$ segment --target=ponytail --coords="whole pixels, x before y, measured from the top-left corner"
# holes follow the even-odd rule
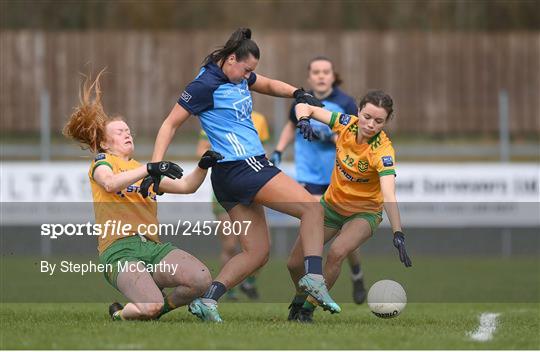
[[[80,143],[83,149],[88,149],[94,153],[104,152],[101,146],[101,142],[105,140],[105,126],[110,120],[106,113],[104,112],[101,100],[101,92],[99,79],[101,75],[106,69],[102,69],[98,74],[93,82],[91,82],[91,77],[85,75],[85,79],[80,92],[79,98],[80,102],[79,106],[75,108],[68,121],[64,127],[62,132],[64,136],[75,140]]]
[[[260,57],[260,51],[257,45],[251,38],[252,33],[250,28],[240,28],[234,31],[223,47],[217,49],[212,52],[204,59],[203,64],[206,65],[212,62],[215,63],[224,62],[226,58],[233,54],[237,55],[235,60],[240,61],[246,58],[251,54],[258,60]]]

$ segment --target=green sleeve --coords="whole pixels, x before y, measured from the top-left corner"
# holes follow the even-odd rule
[[[105,161],[99,161],[93,166],[91,176],[94,177],[94,173],[97,167],[101,165],[105,165],[109,166],[112,171],[113,169],[113,168],[111,164],[109,162]]]

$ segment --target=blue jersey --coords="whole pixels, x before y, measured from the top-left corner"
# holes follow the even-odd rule
[[[296,176],[298,182],[322,185],[328,185],[330,182],[335,156],[335,144],[331,142],[323,142],[315,140],[310,142],[303,138],[302,134],[297,129],[295,137],[295,154]],[[358,109],[353,98],[347,95],[342,91],[336,87],[329,96],[322,101],[326,110],[354,115],[357,115]],[[314,130],[323,130],[327,134],[333,133],[327,125],[313,119],[310,122]],[[296,125],[297,121],[293,105],[291,108],[289,118]]]
[[[202,128],[206,133],[213,149],[225,157],[219,162],[242,160],[265,154],[262,144],[251,118],[252,110],[252,99],[249,88],[256,80],[256,76],[253,72],[248,79],[236,84],[230,81],[220,68],[214,63],[210,63],[202,67],[196,78],[185,89],[178,100],[178,104],[194,115],[199,116]]]

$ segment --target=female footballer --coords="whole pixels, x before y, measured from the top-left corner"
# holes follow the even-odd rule
[[[305,139],[299,131],[295,131],[297,122],[293,103],[290,110],[289,120],[282,130],[278,144],[270,159],[276,166],[280,165],[282,154],[294,138],[295,144],[295,156],[296,180],[319,201],[321,197],[329,186],[333,167],[335,162],[335,140],[336,136],[327,125],[318,121],[311,121],[311,126],[316,138],[311,142]],[[343,92],[339,87],[342,81],[339,75],[335,70],[333,62],[328,58],[321,55],[312,59],[308,65],[308,74],[307,81],[311,89],[311,93],[324,104],[326,110],[353,115],[358,114],[358,108],[353,98]],[[363,282],[363,273],[360,266],[359,254],[356,250],[348,256],[353,286],[353,299],[355,303],[360,304],[365,300],[367,294]],[[294,305],[289,320],[294,320],[297,310],[300,309],[305,299],[300,298]],[[313,163],[314,157],[318,161]]]
[[[329,289],[333,286],[339,275],[343,260],[370,237],[381,222],[383,206],[388,216],[394,235],[393,244],[398,249],[401,262],[407,267],[413,265],[405,250],[405,241],[395,194],[395,154],[390,140],[383,130],[393,111],[393,101],[389,95],[381,91],[371,91],[360,100],[358,116],[328,111],[324,109],[300,103],[294,108],[302,131],[308,138],[312,133],[310,122],[311,118],[327,124],[337,135],[336,146],[336,166],[333,171],[330,185],[321,199],[325,212],[325,241],[335,238],[329,250],[324,269],[324,273]],[[291,253],[288,263],[288,267],[294,282],[302,275],[302,257],[301,244],[297,242]],[[313,311],[317,303],[309,296],[296,316],[298,321],[311,322]]]
[[[223,227],[219,227],[219,235],[221,242],[221,249],[220,258],[222,266],[226,264],[238,251],[237,247],[239,243],[238,236],[224,234]],[[252,110],[251,118],[260,139],[263,144],[269,140],[270,136],[267,120],[264,115]],[[249,276],[239,285],[240,291],[244,293],[249,299],[254,300],[258,299],[259,295],[256,284],[256,272]],[[231,222],[227,212],[219,203],[214,195],[212,195],[212,210],[216,219],[222,223]],[[201,130],[200,137],[197,146],[197,155],[201,156],[207,150],[212,147],[204,130]],[[233,301],[238,300],[236,293],[235,288],[230,288],[226,293],[226,298]]]
[[[214,165],[220,157],[217,153],[209,152],[204,155],[195,171],[182,178],[182,170],[178,165],[168,162],[150,163],[143,165],[133,159],[134,143],[129,127],[121,117],[110,117],[103,111],[99,80],[102,70],[92,84],[87,78],[83,86],[79,105],[73,112],[63,130],[64,135],[75,140],[96,155],[90,167],[89,174],[93,198],[96,224],[104,224],[115,220],[117,224],[129,224],[131,228],[123,232],[108,233],[97,238],[101,264],[110,264],[112,270],[105,273],[107,281],[125,295],[130,302],[124,307],[118,303],[113,303],[108,309],[113,320],[142,320],[153,319],[177,307],[185,305],[206,291],[211,282],[211,276],[206,266],[192,255],[167,243],[161,243],[157,233],[141,233],[136,230],[151,228],[147,225],[158,224],[155,192],[192,193],[203,183],[208,168]],[[166,176],[148,198],[138,193],[142,178],[148,177],[148,181]],[[174,270],[149,272],[146,268],[148,264],[160,264]],[[161,288],[174,287],[171,293],[164,298]],[[132,269],[120,271],[122,267]]]
[[[269,162],[250,117],[252,109],[251,91],[279,97],[294,98],[299,102],[322,106],[320,102],[311,95],[286,83],[255,74],[260,55],[259,47],[251,38],[251,30],[242,28],[234,32],[223,47],[209,54],[196,78],[185,89],[159,130],[152,160],[157,161],[162,160],[176,131],[192,114],[199,116],[202,127],[206,133],[213,148],[225,157],[213,169],[211,179],[214,192],[219,202],[227,211],[232,222],[248,221],[251,225],[246,228],[246,235],[240,237],[242,250],[227,262],[204,295],[190,304],[190,311],[205,321],[221,321],[217,308],[217,302],[227,289],[235,286],[265,264],[268,258],[270,245],[268,229],[263,208],[265,206],[301,219],[300,236],[304,255],[305,275],[300,278],[299,286],[316,298],[322,307],[333,312],[339,312],[340,308],[329,296],[322,273],[323,227],[323,209],[304,188]]]

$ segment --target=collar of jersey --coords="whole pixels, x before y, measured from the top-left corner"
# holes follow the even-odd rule
[[[224,81],[224,83],[230,83],[235,84],[229,80],[222,70],[216,63],[212,62],[211,62],[206,65],[205,66],[208,71],[217,76],[218,76],[219,79]]]
[[[332,92],[328,96],[321,100],[322,102],[326,101],[324,100],[331,101],[331,99],[336,97],[339,94],[338,87],[332,87]],[[313,90],[309,90],[308,93],[314,96],[315,96],[315,94]]]
[[[382,131],[379,132],[368,140],[368,144],[372,144],[375,140],[376,141]]]

